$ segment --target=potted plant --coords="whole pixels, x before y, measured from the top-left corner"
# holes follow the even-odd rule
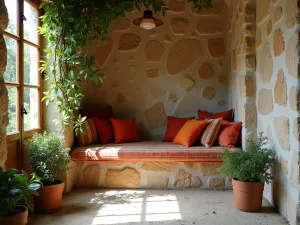
[[[31,173],[31,179],[28,178],[28,174],[24,171],[22,171],[22,174],[17,174],[18,170],[14,169],[10,169],[5,171],[0,167],[0,225],[23,225],[27,224],[28,209],[33,211],[33,202],[31,196],[34,195],[38,195],[37,191],[41,186],[40,178],[37,177],[35,173]]]
[[[247,212],[255,212],[261,210],[264,183],[270,183],[272,179],[272,176],[269,169],[274,165],[276,153],[270,149],[266,147],[267,142],[267,138],[263,136],[262,132],[257,139],[249,139],[244,150],[239,149],[233,153],[228,149],[223,147],[223,152],[222,156],[223,162],[222,166],[218,170],[223,174],[232,178],[235,206],[239,210]]]
[[[39,196],[34,197],[35,209],[36,212],[45,213],[49,213],[54,212],[60,210],[62,200],[62,196],[64,187],[64,182],[61,180],[56,180],[57,175],[64,172],[68,170],[68,165],[71,160],[69,155],[62,142],[61,139],[53,134],[49,134],[45,132],[41,134],[35,133],[31,139],[26,143],[29,149],[29,156],[28,154],[29,165],[33,172],[35,172],[41,179],[43,186],[39,191]]]

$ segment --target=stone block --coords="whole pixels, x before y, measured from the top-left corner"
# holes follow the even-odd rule
[[[176,168],[177,164],[178,163],[162,162],[145,162],[142,167],[142,169],[147,171],[164,172],[171,172]]]
[[[201,176],[211,176],[215,175],[220,174],[217,170],[217,168],[221,167],[221,163],[199,163],[199,171]]]
[[[186,91],[189,91],[194,88],[195,84],[194,80],[192,78],[188,77],[184,77],[179,81],[178,86],[179,88]]]
[[[298,189],[299,189],[300,180],[299,175],[300,175],[299,172],[300,163],[299,161],[300,159],[299,154],[300,154],[299,152],[294,150],[293,153],[292,157],[292,161],[290,165],[290,176],[289,181],[290,179],[290,184],[293,188]]]
[[[145,115],[146,117],[150,128],[152,129],[164,127],[167,123],[167,117],[165,111],[164,106],[162,102],[158,102],[156,103],[145,111]]]
[[[213,58],[217,58],[224,55],[225,53],[225,42],[223,38],[213,38],[208,40],[208,49],[210,54]]]
[[[289,138],[289,118],[284,116],[280,116],[282,117],[278,117],[274,118],[274,125],[275,131],[277,138],[278,142],[283,149],[289,151],[290,147]]]
[[[208,79],[212,77],[214,72],[212,65],[209,63],[204,63],[200,66],[202,67],[198,70],[198,75],[200,79]]]
[[[290,90],[289,96],[290,108],[295,111],[300,111],[300,88],[298,87],[292,86]]]
[[[120,38],[118,48],[118,50],[123,52],[124,51],[135,51],[139,46],[141,42],[141,38],[139,36],[132,34],[123,34]]]
[[[272,112],[274,108],[273,99],[272,90],[261,88],[258,94],[258,112],[263,115],[267,115],[271,113]]]
[[[280,105],[286,106],[287,104],[287,85],[284,73],[282,69],[280,69],[277,75],[277,79],[275,84],[274,93],[275,103],[279,104]]]
[[[186,172],[182,170],[179,170],[176,174],[175,178],[174,179],[173,185],[174,187],[187,188],[194,188],[202,186],[202,183],[199,177],[194,177],[189,173]]]
[[[274,35],[274,41],[273,45],[274,55],[275,57],[279,56],[284,52],[285,48],[285,42],[282,31],[280,29],[276,29]]]
[[[185,70],[190,67],[193,63],[199,59],[203,53],[202,52],[202,47],[199,41],[194,39],[182,39],[175,43],[175,44],[171,49],[169,52],[167,60],[167,68],[168,72],[170,75],[174,75],[179,73]]]
[[[216,188],[221,188],[225,187],[225,182],[224,178],[210,178],[209,181],[209,187]]]
[[[106,186],[111,187],[122,187],[135,188],[139,188],[140,186],[140,176],[139,172],[135,169],[127,167],[122,170],[114,170],[110,169],[107,171],[106,178]]]
[[[146,46],[144,50],[145,57],[147,61],[152,62],[158,62],[160,61],[165,49],[163,45],[160,42],[152,40]]]
[[[98,165],[90,165],[84,169],[83,174],[84,182],[86,186],[96,187],[100,185],[101,171],[101,167]]]
[[[216,92],[215,88],[211,87],[212,86],[208,86],[204,88],[202,92],[202,97],[205,99],[210,100],[215,96]]]

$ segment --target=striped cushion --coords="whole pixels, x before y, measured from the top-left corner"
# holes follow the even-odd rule
[[[118,160],[127,162],[132,161],[136,162],[155,161],[162,161],[167,162],[171,161],[178,162],[220,162],[223,160],[219,157],[222,153],[222,147],[218,146],[209,148],[202,146],[194,146],[187,148],[181,145],[176,145],[171,142],[165,142],[146,141],[142,142],[138,142],[117,144],[112,143],[104,145],[96,144],[98,145],[83,146],[75,148],[72,152],[71,155],[73,161],[113,161]],[[230,149],[233,153],[236,149]]]
[[[201,144],[207,147],[211,147],[215,142],[218,136],[221,125],[221,122],[222,118],[218,118],[220,119],[214,119],[208,120],[207,126],[206,127],[202,135],[201,140]]]
[[[79,132],[77,136],[78,145],[81,146],[89,145],[98,143],[97,142],[97,132],[94,123],[92,119],[87,118],[84,122],[86,125],[86,130],[85,134]]]

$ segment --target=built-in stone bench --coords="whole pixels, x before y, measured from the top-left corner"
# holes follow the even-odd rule
[[[218,173],[216,169],[221,166],[222,161],[219,156],[221,153],[221,147],[216,147],[208,148],[201,146],[197,146],[189,148],[165,142],[136,142],[138,143],[115,144],[79,147],[74,149],[71,155],[73,161],[72,170],[74,177],[74,187],[102,187],[125,188],[159,188],[166,189],[186,188],[209,189],[231,189],[231,180]]]

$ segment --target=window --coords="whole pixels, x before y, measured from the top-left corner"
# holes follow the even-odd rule
[[[8,135],[29,131],[41,129],[41,85],[41,73],[38,71],[40,58],[40,38],[37,31],[40,22],[38,6],[35,5],[28,0],[5,0],[5,2],[9,16],[9,23],[8,27],[4,32],[4,37],[7,47],[7,68],[4,77],[8,92],[9,100],[9,124],[7,128]]]

